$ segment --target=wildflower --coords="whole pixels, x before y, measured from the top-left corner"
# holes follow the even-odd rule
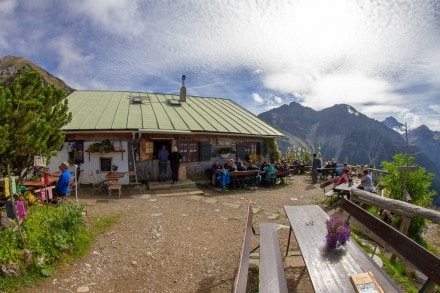
[[[348,241],[350,236],[351,230],[348,224],[340,218],[335,216],[336,217],[332,217],[326,221],[326,226],[327,230],[326,239],[327,246],[330,248],[334,248],[345,245],[346,241]]]

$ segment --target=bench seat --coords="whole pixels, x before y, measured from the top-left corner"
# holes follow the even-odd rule
[[[284,268],[284,265],[281,253],[277,229],[277,225],[273,223],[262,223],[260,226],[260,254],[259,277],[259,292],[265,293],[266,292],[288,292]]]

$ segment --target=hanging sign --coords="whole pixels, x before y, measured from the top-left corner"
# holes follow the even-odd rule
[[[34,156],[34,167],[46,167],[47,161],[47,157],[39,156]]]

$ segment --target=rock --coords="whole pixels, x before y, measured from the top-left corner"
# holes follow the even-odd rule
[[[12,263],[14,264],[2,264],[0,267],[0,271],[3,275],[11,277],[18,277],[20,274],[20,269],[18,264],[16,263]]]
[[[76,291],[76,292],[80,293],[89,292],[90,290],[91,289],[87,286],[80,286],[82,287],[78,287]]]
[[[279,218],[279,214],[270,214],[268,217],[269,220],[275,220]]]

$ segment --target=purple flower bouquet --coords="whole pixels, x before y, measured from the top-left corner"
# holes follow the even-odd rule
[[[327,232],[326,237],[326,243],[329,248],[333,249],[344,245],[349,240],[351,231],[350,226],[344,221],[340,217],[334,216],[327,220],[326,223]]]

